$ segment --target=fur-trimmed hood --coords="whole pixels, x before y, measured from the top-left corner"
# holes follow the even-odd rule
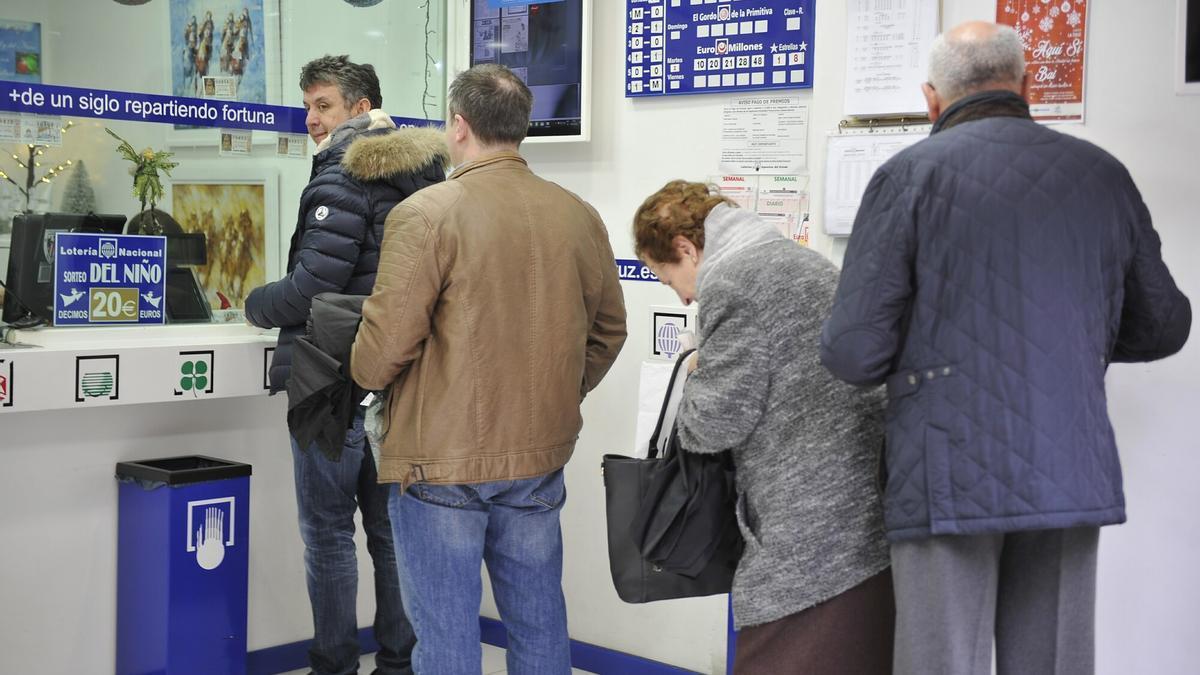
[[[367,181],[378,180],[399,174],[420,173],[434,164],[443,169],[450,161],[442,130],[434,128],[420,128],[404,127],[389,133],[362,135],[350,145],[341,161],[348,174],[357,179]]]

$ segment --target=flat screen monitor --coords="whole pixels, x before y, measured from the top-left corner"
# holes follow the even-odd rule
[[[170,323],[185,323],[208,322],[212,320],[211,306],[199,284],[192,269],[184,267],[172,267],[166,271],[165,292],[167,318]]]
[[[527,141],[587,141],[590,136],[590,70],[591,0],[562,0],[528,3],[499,0],[471,0],[468,66],[484,63],[499,63],[512,69],[530,88],[534,101]]]
[[[13,323],[31,314],[49,323],[53,315],[54,244],[56,234],[60,232],[83,232],[121,234],[126,220],[125,216],[110,214],[84,214],[44,213],[40,214],[20,214],[14,217],[10,250],[5,283],[7,287],[2,314],[3,321]]]
[[[175,267],[189,265],[207,265],[207,241],[205,233],[166,234],[166,262],[168,266]]]

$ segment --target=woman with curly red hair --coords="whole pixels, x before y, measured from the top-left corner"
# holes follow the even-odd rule
[[[819,254],[796,244],[752,213],[739,208],[705,184],[673,180],[645,201],[634,218],[635,249],[639,257],[687,304],[698,300],[698,348],[694,368],[685,385],[676,421],[683,447],[692,452],[732,451],[737,477],[737,517],[746,545],[731,589],[737,637],[735,671],[739,673],[891,673],[894,611],[888,552],[876,479],[883,434],[881,390],[856,388],[836,381],[819,362],[819,332],[833,302],[838,270]]]

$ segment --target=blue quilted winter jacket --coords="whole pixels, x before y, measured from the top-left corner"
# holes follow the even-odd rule
[[[1148,361],[1172,355],[1184,345],[1191,327],[1191,307],[1165,267],[1147,208],[1124,166],[1097,146],[1039,125],[1025,116],[977,118],[940,131],[891,158],[871,179],[852,230],[834,307],[822,333],[821,362],[840,379],[862,385],[886,383],[888,395],[884,501],[889,539],[896,540],[946,534],[972,534],[1113,524],[1126,520],[1121,470],[1107,410],[1104,377],[1109,363]]]
[[[291,348],[296,337],[304,333],[313,297],[322,292],[369,295],[373,289],[386,217],[394,206],[420,189],[444,180],[444,166],[449,160],[442,133],[434,129],[398,128],[380,111],[370,111],[348,121],[333,131],[328,147],[314,154],[311,178],[301,194],[297,224],[291,240],[286,276],[252,291],[245,301],[246,318],[256,326],[282,328],[269,371],[271,393],[284,390],[291,371]]]

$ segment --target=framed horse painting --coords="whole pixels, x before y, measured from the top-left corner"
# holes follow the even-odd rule
[[[194,267],[198,280],[213,310],[243,310],[245,298],[252,289],[282,276],[281,263],[285,242],[281,242],[279,214],[279,174],[272,169],[234,164],[221,160],[193,160],[173,171],[167,198],[160,206],[174,217],[185,233],[204,233],[206,238],[207,264]]]
[[[169,51],[169,90],[172,96],[277,104],[280,98],[279,0],[169,0],[168,38],[165,42]],[[216,145],[220,137],[218,129],[176,125],[168,135],[168,144],[175,146]],[[273,142],[274,134],[259,133],[259,142]]]

